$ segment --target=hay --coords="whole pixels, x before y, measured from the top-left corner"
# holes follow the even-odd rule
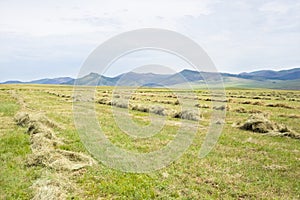
[[[135,105],[134,105],[130,108],[133,110],[139,111],[142,112],[149,112],[149,108],[139,104]]]
[[[48,128],[52,128],[63,129],[65,128],[60,124],[52,120],[51,120],[43,115],[40,115],[38,119],[41,123],[45,124]]]
[[[283,117],[288,118],[296,119],[300,118],[300,115],[292,114],[289,115],[281,114],[280,113],[279,117]]]
[[[149,112],[159,115],[164,116],[168,115],[167,114],[164,108],[160,106],[155,105],[157,106],[151,106],[149,110]]]
[[[124,101],[119,101],[113,100],[111,104],[113,106],[121,108],[128,108],[129,107],[128,102]]]
[[[102,99],[98,99],[96,102],[96,103],[106,105],[108,105],[109,99],[107,98],[100,98]]]
[[[56,123],[41,115],[31,115],[27,113],[18,113],[15,117],[16,123],[21,126],[27,126],[28,128],[27,133],[30,134],[30,138],[32,154],[28,157],[26,165],[29,166],[42,166],[52,168],[59,171],[62,170],[67,170],[72,171],[80,169],[84,167],[93,165],[95,162],[92,158],[81,153],[77,153],[75,152],[58,150],[56,146],[64,144],[55,134],[52,129],[53,127],[57,127]]]
[[[62,174],[58,174],[54,175],[46,173],[44,173],[43,178],[41,178],[35,181],[31,188],[35,193],[34,197],[31,199],[36,200],[45,199],[50,200],[63,199],[67,199],[67,194],[72,191],[76,190],[71,182]]]
[[[35,194],[33,198],[31,199],[36,200],[44,199],[51,200],[62,199],[66,199],[67,197],[65,193],[65,190],[63,186],[61,186],[61,181],[45,180],[37,180],[32,187],[33,190],[35,190]]]
[[[19,112],[14,117],[16,124],[23,127],[28,127],[27,132],[30,136],[31,147],[32,153],[27,156],[25,166],[30,167],[35,166],[39,166],[43,168],[43,173],[48,172],[47,177],[42,178],[37,180],[31,187],[34,192],[33,200],[42,199],[67,199],[67,195],[71,190],[76,191],[73,186],[74,184],[70,182],[72,174],[70,172],[74,173],[79,171],[83,168],[96,164],[93,158],[82,153],[59,150],[57,145],[62,145],[65,143],[61,139],[57,138],[53,129],[55,128],[62,129],[63,127],[57,123],[49,119],[45,116],[41,114],[33,114],[25,112]],[[22,105],[25,111],[26,105]]]
[[[50,167],[54,169],[59,170],[76,171],[83,168],[96,164],[96,162],[89,156],[85,155],[82,153],[73,152],[69,151],[61,150],[56,150],[55,153],[51,154],[52,155],[48,160],[49,164],[49,168]]]
[[[226,109],[228,112],[230,109],[229,105],[225,106],[227,105],[221,105],[219,106],[214,106],[213,109],[216,110],[222,110],[222,111]]]
[[[279,107],[289,109],[294,109],[294,107],[284,104],[280,103],[276,103],[278,104],[268,104],[265,106],[270,107]]]
[[[20,126],[24,127],[28,125],[30,120],[29,117],[29,115],[28,114],[23,112],[20,112],[16,114],[14,118],[15,121],[18,126]]]
[[[188,120],[199,121],[201,118],[197,111],[193,110],[182,110],[184,111],[174,113],[173,116],[175,118],[187,119]]]
[[[210,106],[206,104],[196,104],[195,107],[202,108],[210,108]]]
[[[9,90],[8,93],[10,94],[12,98],[16,100],[21,107],[22,110],[27,108],[27,106],[23,98],[19,96],[15,90]]]
[[[251,105],[255,105],[262,106],[264,105],[262,102],[256,101],[251,103],[253,104]]]
[[[300,139],[300,135],[297,133],[288,128],[286,125],[278,124],[269,120],[269,116],[265,114],[253,114],[243,123],[239,122],[239,123],[232,125],[239,128],[243,130],[246,130],[258,133],[267,134],[277,136],[284,136],[297,139]]]
[[[275,128],[274,124],[269,121],[264,115],[251,115],[248,119],[240,128],[244,130],[250,130],[254,132],[263,133],[267,133],[275,130]]]
[[[249,113],[254,114],[258,114],[263,113],[261,110],[251,109],[253,110],[248,111]]]
[[[252,104],[252,102],[250,101],[244,101],[239,103],[243,104]]]
[[[254,109],[248,110],[244,109],[246,108],[240,107],[235,109],[232,111],[239,113],[249,113],[253,114],[262,113],[262,111]]]
[[[245,108],[241,107],[233,110],[234,112],[243,113],[247,113],[247,110]]]

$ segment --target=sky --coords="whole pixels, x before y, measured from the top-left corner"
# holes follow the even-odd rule
[[[276,70],[300,67],[300,0],[275,0],[271,1],[259,0],[238,1],[206,0],[112,0],[108,1],[100,0],[91,1],[77,0],[55,0],[49,1],[27,0],[0,0],[0,82],[10,80],[20,80],[25,81],[49,77],[49,78],[66,76],[77,77],[83,63],[94,49],[110,38],[124,32],[142,28],[158,28],[172,30],[184,35],[198,43],[205,51],[213,61],[219,72],[237,73],[265,69],[271,69]],[[130,70],[136,60],[141,58],[143,54],[129,55],[122,64],[122,68],[117,66],[106,75],[111,76]],[[177,71],[188,67],[174,59],[167,64],[163,63]],[[167,55],[147,54],[148,60],[143,64],[148,65],[149,58],[157,56],[162,58],[161,60],[169,60]]]

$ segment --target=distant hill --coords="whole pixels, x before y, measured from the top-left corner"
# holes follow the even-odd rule
[[[264,70],[256,71],[248,73],[242,73],[237,76],[241,78],[242,78],[258,80],[256,79],[265,79],[284,80],[289,80],[300,79],[300,68],[293,68],[295,69],[276,71],[268,70]]]
[[[7,81],[0,84],[60,84],[68,82],[74,80],[73,78],[67,77],[61,77],[59,78],[55,78],[51,79],[45,78],[47,79],[41,79],[27,82],[15,81]]]
[[[159,87],[164,85],[167,86],[179,86],[187,82],[191,83],[192,85],[201,87],[206,84],[204,82],[204,77],[212,78],[217,75],[216,73],[206,72],[200,72],[186,69],[182,71],[174,74],[136,73],[134,72],[125,73],[115,77],[108,77],[100,75],[96,73],[91,73],[78,79],[74,79],[69,77],[65,77],[50,79],[42,79],[28,82],[12,81],[8,81],[1,84],[55,84],[74,85],[75,83],[79,85],[94,85],[113,86],[117,85],[126,86],[136,86]],[[300,68],[293,68],[295,69],[277,71],[267,70],[263,70],[245,73],[247,72],[238,74],[220,73],[226,87],[244,87],[265,88],[288,89],[300,89]]]
[[[111,86],[118,85],[135,86],[156,85],[156,84],[161,82],[165,79],[169,77],[171,75],[165,75],[149,73],[139,73],[129,72],[112,78],[104,76],[102,76],[96,73],[91,73],[81,78],[75,80],[75,79],[64,83],[62,84],[73,85],[76,80],[76,84],[81,85],[98,85]]]
[[[3,84],[21,84],[24,82],[12,80],[11,81],[7,81],[2,83]]]

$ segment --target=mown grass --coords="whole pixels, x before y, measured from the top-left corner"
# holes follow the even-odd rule
[[[229,101],[225,127],[214,149],[203,159],[198,158],[199,150],[205,136],[212,108],[200,108],[203,118],[198,122],[202,125],[198,131],[192,145],[180,158],[165,168],[146,174],[125,173],[107,167],[100,163],[83,171],[72,177],[72,182],[81,190],[69,195],[81,199],[213,199],[300,199],[300,140],[283,137],[274,137],[233,128],[232,124],[238,121],[244,121],[249,117],[249,113],[238,113],[235,108],[243,107],[246,111],[255,110],[270,114],[271,121],[287,125],[295,131],[300,132],[299,119],[286,117],[281,115],[300,115],[300,101],[289,101],[289,98],[300,99],[300,91],[245,90],[231,89],[227,91]],[[33,180],[39,177],[39,170],[35,168],[29,168],[24,165],[26,155],[30,153],[29,135],[24,134],[25,130],[14,125],[12,118],[19,108],[16,102],[7,94],[5,90],[1,90],[1,104],[0,108],[2,123],[8,122],[9,126],[5,125],[5,131],[1,131],[1,161],[5,167],[0,173],[1,180],[0,185],[2,198],[31,198],[30,186]],[[72,99],[64,97],[72,94],[72,87],[44,86],[1,86],[2,88],[15,90],[23,97],[29,108],[43,113],[48,117],[62,125],[64,129],[56,129],[57,135],[65,140],[65,144],[58,148],[79,152],[87,152],[81,142],[74,125],[72,111]],[[138,152],[148,152],[159,149],[171,141],[178,128],[178,119],[166,116],[167,123],[165,127],[152,138],[135,139],[123,133],[114,121],[110,105],[96,104],[97,117],[104,133],[115,145],[128,150]],[[170,90],[151,89],[141,89],[135,94],[136,100],[130,100],[131,103],[149,106],[155,103],[177,111],[178,105],[167,103],[177,100],[170,96]],[[144,126],[149,124],[148,113],[131,110],[130,115],[136,123]],[[112,93],[112,87],[99,87],[96,98],[110,98]],[[199,99],[195,103],[211,105],[210,101],[205,100],[209,94],[204,90],[198,90]],[[296,108],[292,109],[264,106],[271,103],[285,104]],[[261,105],[244,104],[238,103],[245,101],[260,101]],[[286,100],[275,99],[285,96]],[[190,121],[190,125],[194,126],[196,122]],[[51,92],[60,95],[54,95],[46,92]],[[263,98],[252,98],[258,96]],[[192,109],[194,104],[190,103]]]

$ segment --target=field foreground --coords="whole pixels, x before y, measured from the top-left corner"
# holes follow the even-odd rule
[[[300,114],[300,91],[265,90],[255,89],[227,89],[226,94],[226,107],[212,107],[210,94],[204,90],[196,90],[197,98],[192,101],[188,112],[180,111],[180,103],[171,91],[164,89],[140,88],[134,95],[125,97],[131,102],[129,106],[122,101],[122,94],[113,94],[113,87],[98,87],[94,102],[99,123],[106,136],[117,146],[130,151],[144,153],[158,150],[170,142],[178,130],[181,117],[192,127],[200,125],[192,144],[179,159],[162,169],[148,173],[127,173],[112,169],[95,160],[84,147],[75,128],[72,110],[73,101],[78,97],[73,97],[73,88],[68,86],[42,85],[0,85],[0,199],[43,199],[51,197],[57,199],[213,199],[300,199],[300,128],[299,124]],[[166,117],[166,124],[155,136],[148,138],[134,138],[123,133],[113,119],[112,106],[123,112],[129,110],[130,117],[139,125],[149,125],[149,112],[160,118]],[[199,159],[198,154],[207,131],[212,109],[226,111],[226,117],[223,132],[214,149],[205,158]],[[192,111],[200,108],[200,115]]]

